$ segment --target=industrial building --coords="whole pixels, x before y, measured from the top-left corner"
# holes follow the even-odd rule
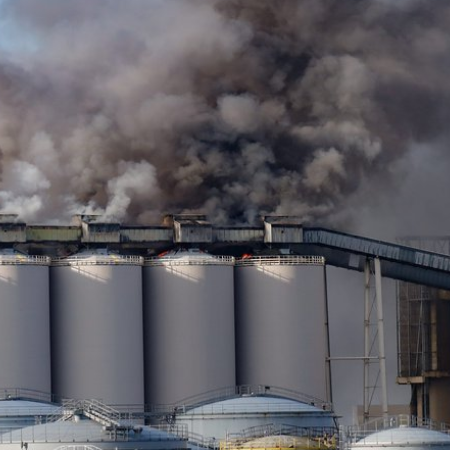
[[[305,228],[293,217],[266,217],[255,227],[215,227],[202,216],[170,216],[159,226],[139,227],[103,222],[96,216],[76,216],[69,226],[27,225],[6,214],[0,217],[0,378],[4,401],[38,400],[49,406],[60,405],[57,413],[34,415],[34,423],[29,429],[30,418],[0,435],[0,444],[31,443],[50,448],[70,447],[70,441],[100,448],[145,448],[222,447],[227,449],[264,447],[326,448],[336,447],[337,429],[332,403],[326,264],[376,274],[450,290],[450,257],[422,250],[314,228]],[[385,363],[380,340],[380,368]],[[381,292],[378,308],[381,315]]]
[[[401,281],[398,291],[398,344],[399,366],[398,383],[411,385],[412,393],[412,413],[418,417],[425,419],[430,417],[441,422],[450,423],[450,410],[447,406],[450,402],[450,359],[447,352],[450,347],[450,330],[448,326],[448,319],[450,315],[450,292],[431,286],[424,286]],[[450,240],[445,237],[441,238],[419,237],[402,237],[402,244],[446,255],[450,255]]]

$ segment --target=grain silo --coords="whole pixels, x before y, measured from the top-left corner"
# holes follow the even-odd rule
[[[275,255],[244,258],[236,261],[235,281],[236,291],[236,345],[237,379],[238,385],[268,385],[304,393],[321,400],[329,400],[327,363],[328,347],[326,309],[325,268],[324,258],[318,257],[287,255]]]
[[[50,336],[49,289],[49,258],[42,256],[31,256],[23,255],[13,251],[3,250],[0,256],[0,378],[3,388],[17,388],[23,391],[21,395],[26,396],[26,390],[45,392],[49,394],[51,390]]]
[[[131,404],[142,405],[144,400],[143,365],[142,288],[142,258],[133,256],[124,256],[98,251],[80,253],[71,257],[54,259],[51,268],[52,363],[53,391],[59,397],[80,399],[95,398],[108,404],[119,405]]]
[[[163,257],[146,259],[144,267],[144,315],[146,403],[153,404],[174,404],[186,398],[222,388],[235,385],[234,313],[233,272],[234,259],[230,257],[218,257],[191,250],[171,253]]]

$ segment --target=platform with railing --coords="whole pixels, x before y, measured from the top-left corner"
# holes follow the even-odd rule
[[[240,385],[238,386],[231,386],[213,390],[194,396],[189,397],[182,400],[171,406],[165,406],[170,411],[185,412],[202,406],[241,397],[259,397],[263,396],[279,398],[285,400],[290,400],[310,405],[325,411],[332,411],[332,406],[331,404],[313,396],[289,389],[266,385]]]
[[[289,255],[273,255],[269,256],[250,256],[241,258],[236,260],[236,266],[258,266],[262,265],[266,266],[269,265],[273,266],[298,265],[325,265],[325,258],[321,256],[311,256]]]

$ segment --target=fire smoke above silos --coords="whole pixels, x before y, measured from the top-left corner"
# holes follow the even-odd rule
[[[216,222],[249,222],[260,213],[296,214],[308,219],[351,217],[351,201],[374,180],[395,183],[394,166],[414,143],[446,141],[449,117],[450,6],[447,1],[351,0],[158,0],[98,1],[82,0],[3,0],[1,11],[4,36],[0,58],[0,122],[1,176],[0,208],[5,211],[19,213],[25,221],[63,218],[82,211],[103,213],[106,218],[144,223],[163,212],[206,211]]]

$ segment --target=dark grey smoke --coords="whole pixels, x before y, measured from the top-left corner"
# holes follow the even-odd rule
[[[363,192],[375,198],[398,191],[401,165],[414,145],[426,149],[449,141],[450,105],[450,5],[448,0],[419,1],[379,0],[128,0],[124,2],[105,0],[4,0],[0,13],[4,30],[21,39],[8,43],[8,35],[0,39],[0,149],[2,154],[0,205],[3,211],[17,212],[28,221],[60,219],[77,212],[99,212],[109,219],[146,223],[166,212],[206,211],[215,222],[251,222],[260,213],[296,214],[314,221],[350,221],[359,215]]]

